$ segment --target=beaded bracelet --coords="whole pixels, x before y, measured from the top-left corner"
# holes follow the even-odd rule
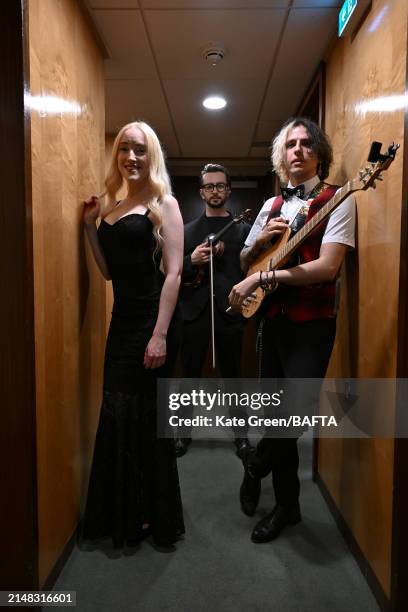
[[[278,286],[278,282],[276,281],[275,270],[274,268],[272,271],[272,279],[269,279],[267,275],[266,278],[263,278],[263,273],[264,272],[260,271],[259,284],[264,293],[270,293],[274,291]]]

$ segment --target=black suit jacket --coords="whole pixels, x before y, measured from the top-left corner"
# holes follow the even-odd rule
[[[195,288],[184,286],[183,282],[190,281],[196,276],[198,268],[191,263],[191,254],[198,245],[204,242],[208,235],[217,232],[231,221],[232,217],[208,217],[204,214],[200,217],[184,226],[184,260],[180,298],[181,308],[184,320],[191,321],[198,317],[207,305],[209,301],[209,265],[205,264],[205,271],[202,283],[199,287]],[[214,258],[214,282],[215,304],[220,314],[229,322],[237,322],[242,321],[241,315],[232,316],[224,313],[229,304],[227,299],[232,287],[244,278],[240,265],[239,257],[250,229],[250,225],[241,222],[232,226],[221,239],[224,243],[225,249],[222,256]]]

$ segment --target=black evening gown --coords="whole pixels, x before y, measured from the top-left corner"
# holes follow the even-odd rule
[[[103,400],[96,440],[83,527],[83,538],[92,540],[110,536],[115,547],[137,543],[147,534],[141,527],[148,524],[157,544],[172,545],[184,531],[184,526],[175,452],[173,440],[156,438],[156,378],[170,376],[177,352],[181,329],[177,309],[170,325],[167,340],[167,355],[165,365],[157,369],[145,369],[143,365],[144,353],[156,322],[164,277],[154,256],[155,242],[149,216],[135,213],[124,216],[112,225],[102,221],[98,230],[99,239],[112,277],[114,296],[114,304],[105,355]]]

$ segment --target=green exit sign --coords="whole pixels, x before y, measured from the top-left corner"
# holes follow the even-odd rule
[[[345,0],[339,12],[338,21],[338,36],[341,37],[358,3],[358,0]]]

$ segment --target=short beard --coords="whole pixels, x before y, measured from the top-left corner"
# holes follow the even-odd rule
[[[226,201],[224,200],[217,203],[215,203],[207,202],[207,204],[208,206],[214,209],[218,209],[222,207],[226,204]]]

